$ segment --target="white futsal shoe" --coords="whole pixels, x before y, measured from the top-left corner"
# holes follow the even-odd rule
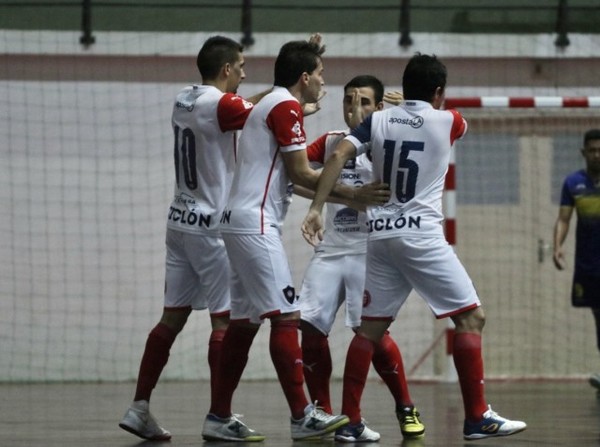
[[[488,410],[483,415],[483,419],[477,423],[470,423],[465,420],[463,433],[466,440],[473,440],[491,437],[511,435],[525,430],[527,426],[525,422],[509,420],[502,417],[492,410],[491,406],[488,406]]]
[[[305,410],[305,416],[301,419],[297,420],[291,419],[291,436],[293,440],[317,438],[332,432],[338,428],[348,424],[349,418],[344,415],[331,415],[327,413],[320,408],[313,404],[309,404]]]
[[[232,415],[226,418],[221,418],[209,412],[205,419],[202,434],[203,439],[207,441],[220,441],[243,442],[259,442],[264,441],[265,436],[255,430],[250,428],[238,419],[242,415]]]
[[[123,429],[141,438],[156,441],[163,441],[171,439],[171,433],[160,426],[149,410],[149,401],[141,400],[139,401],[134,401],[128,409],[118,426]]]

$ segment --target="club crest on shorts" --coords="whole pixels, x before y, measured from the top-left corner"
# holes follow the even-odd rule
[[[371,296],[368,290],[365,289],[363,293],[363,307],[367,307],[371,302]]]
[[[285,298],[290,304],[293,304],[297,297],[295,293],[295,288],[289,285],[287,287],[282,290]]]

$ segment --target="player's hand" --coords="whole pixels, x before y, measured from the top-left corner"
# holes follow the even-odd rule
[[[566,263],[564,257],[564,253],[562,249],[558,249],[554,251],[553,256],[553,261],[555,265],[555,267],[559,270],[564,270],[566,266]]]
[[[310,35],[308,42],[312,44],[316,44],[320,47],[318,48],[323,48],[324,46],[322,42],[322,35],[319,33],[314,33]]]
[[[354,197],[353,201],[359,204],[370,206],[385,205],[391,196],[391,192],[389,189],[389,185],[384,183],[373,182],[361,186],[355,189]]]
[[[326,91],[322,90],[318,99],[317,102],[313,103],[305,103],[303,107],[303,113],[305,117],[316,113],[321,109],[320,102],[322,99],[327,93]]]
[[[350,128],[353,129],[357,127],[361,123],[363,119],[362,98],[358,88],[354,88],[351,93],[352,94],[351,103],[351,108],[348,114],[347,119]]]
[[[314,210],[309,210],[301,226],[301,230],[303,237],[310,245],[315,246],[321,241],[323,240],[323,229],[322,218],[321,213]]]
[[[390,92],[385,92],[384,94],[383,101],[393,105],[399,105],[404,101],[404,97],[402,92],[398,91],[394,91]]]

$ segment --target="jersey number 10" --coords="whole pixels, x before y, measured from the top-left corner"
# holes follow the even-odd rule
[[[174,153],[175,173],[177,186],[180,187],[180,171],[182,171],[185,184],[189,190],[194,190],[198,187],[198,183],[196,167],[196,150],[195,137],[193,133],[190,129],[186,128],[182,130],[178,126],[174,126],[175,139],[174,148]]]

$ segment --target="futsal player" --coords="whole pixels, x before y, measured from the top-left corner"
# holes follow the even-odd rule
[[[595,321],[597,346],[600,351],[600,129],[590,129],[584,135],[583,147],[581,153],[585,161],[585,169],[581,169],[568,175],[564,181],[561,194],[559,211],[554,230],[554,247],[553,258],[556,268],[562,271],[565,267],[564,250],[563,245],[568,233],[573,212],[577,213],[577,223],[575,235],[575,261],[571,297],[572,305],[576,307],[587,307],[591,309]],[[600,374],[595,373],[589,379],[590,384],[597,389],[600,398]]]
[[[164,308],[159,322],[149,333],[140,365],[134,399],[121,421],[119,427],[142,438],[152,440],[167,440],[171,438],[170,432],[161,427],[149,410],[150,397],[169,358],[170,349],[192,310],[209,308],[211,326],[208,354],[212,389],[214,384],[225,331],[229,322],[230,304],[229,280],[230,268],[224,244],[219,229],[219,221],[228,196],[232,180],[236,154],[236,130],[241,129],[253,106],[266,92],[245,100],[235,93],[245,77],[243,47],[229,38],[214,35],[204,43],[197,56],[197,65],[203,84],[188,86],[176,95],[172,112],[172,124],[174,135],[173,153],[175,168],[175,182],[174,195],[167,216]]]
[[[306,139],[303,124],[302,104],[318,101],[324,83],[322,56],[324,49],[319,42],[293,41],[285,44],[280,50],[275,63],[274,88],[251,112],[243,128],[233,183],[226,209],[221,220],[221,229],[233,271],[231,287],[231,321],[224,338],[219,379],[202,432],[204,440],[245,441],[238,433],[238,427],[231,410],[232,398],[246,364],[250,347],[262,321],[270,318],[271,326],[269,345],[271,358],[291,413],[290,427],[292,439],[304,439],[326,434],[347,423],[349,419],[344,415],[332,416],[307,400],[303,386],[302,355],[298,338],[299,311],[297,298],[281,237],[281,230],[291,195],[291,183],[315,189],[319,173],[310,169],[306,155]],[[346,198],[353,199],[360,194],[355,188],[337,187],[337,192]],[[373,187],[373,195],[387,198],[387,192]],[[380,198],[372,203],[385,200]]]
[[[304,376],[311,399],[320,403],[327,412],[332,413],[329,384],[332,370],[332,362],[328,338],[340,306],[345,304],[345,324],[354,330],[359,327],[363,300],[367,237],[366,214],[344,204],[328,202],[326,215],[324,239],[317,246],[306,270],[300,294],[302,340],[301,344],[304,364]],[[424,427],[410,397],[400,351],[394,340],[386,333],[374,349],[373,365],[393,395],[396,405],[396,413],[404,438],[414,438],[423,435]],[[384,87],[380,80],[371,75],[361,75],[351,79],[344,87],[343,108],[344,121],[349,128],[357,127],[364,118],[376,110],[382,110],[384,106]],[[372,166],[368,153],[363,153],[345,164],[337,182],[351,186],[358,186],[372,181]],[[348,134],[348,130],[327,132],[309,145],[307,151],[308,159],[314,167],[322,167],[338,142]],[[362,424],[358,427],[348,428],[335,435],[336,440],[344,442],[363,442],[379,440],[380,435]],[[402,96],[392,98],[388,94],[385,100],[399,104]],[[312,198],[310,194],[303,190],[305,195]]]
[[[453,356],[459,379],[465,412],[463,437],[468,440],[515,434],[527,428],[525,422],[509,420],[498,415],[485,400],[481,334],[485,319],[481,304],[471,280],[443,234],[442,195],[452,144],[466,133],[467,123],[457,111],[439,110],[443,104],[447,74],[446,68],[436,57],[416,53],[406,66],[402,82],[405,101],[402,105],[374,113],[368,117],[341,142],[325,164],[314,199],[301,228],[306,239],[315,245],[322,236],[322,208],[344,165],[365,150],[365,143],[371,142],[374,178],[390,185],[392,195],[386,205],[368,208],[368,238],[365,300],[361,324],[348,349],[344,374],[342,412],[350,417],[350,428],[362,424],[360,402],[368,372],[376,347],[413,288],[428,304],[437,318],[452,318],[456,328],[453,344]]]

